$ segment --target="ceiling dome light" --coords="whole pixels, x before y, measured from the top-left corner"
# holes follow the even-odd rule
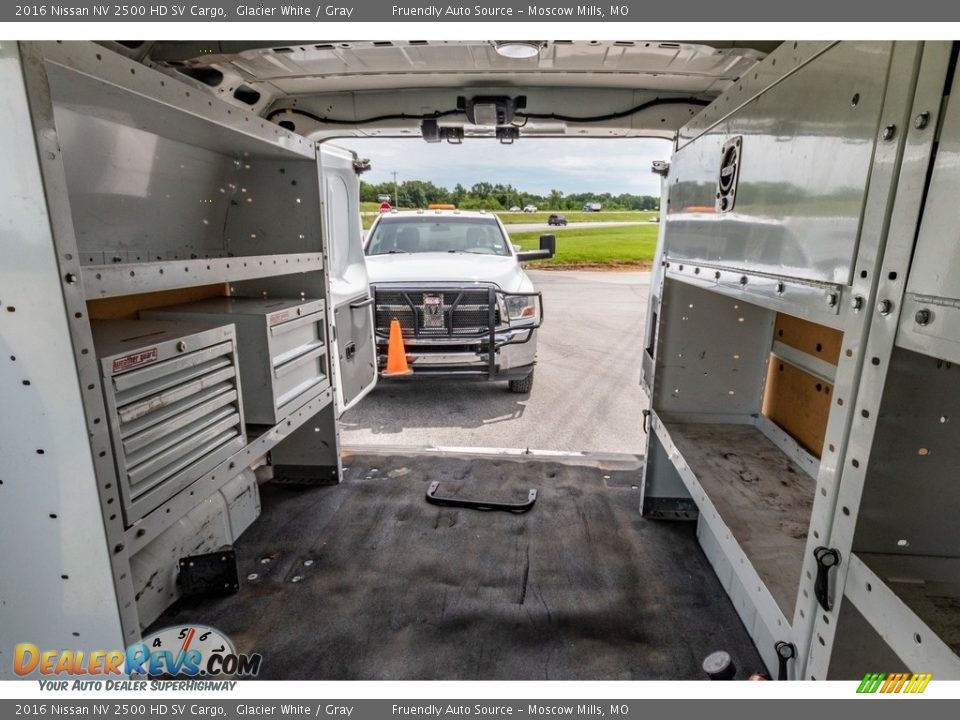
[[[546,45],[546,43],[538,41],[495,41],[494,46],[497,53],[503,57],[514,59],[529,59],[537,56]]]

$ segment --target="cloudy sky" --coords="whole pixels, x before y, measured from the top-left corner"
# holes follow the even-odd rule
[[[582,192],[601,192],[659,195],[659,177],[650,172],[652,160],[669,160],[670,144],[667,140],[649,139],[520,139],[512,145],[502,145],[491,138],[467,138],[462,145],[429,144],[419,139],[369,139],[352,138],[335,140],[336,144],[353,149],[362,157],[370,157],[372,169],[362,177],[370,183],[392,182],[392,172],[397,171],[397,180],[425,180],[451,189],[458,182],[468,188],[474,183],[483,181],[510,184],[521,190],[541,194],[557,188],[566,194]]]

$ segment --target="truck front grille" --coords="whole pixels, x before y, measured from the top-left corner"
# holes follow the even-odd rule
[[[387,337],[392,319],[398,319],[404,336],[426,338],[441,337],[477,337],[489,334],[491,329],[491,303],[493,303],[493,326],[499,325],[500,319],[494,293],[487,288],[447,289],[386,290],[377,288],[374,292],[376,313],[376,329],[378,334]]]

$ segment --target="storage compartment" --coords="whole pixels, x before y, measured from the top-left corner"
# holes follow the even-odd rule
[[[91,324],[102,375],[106,405],[126,524],[131,525],[243,447],[245,443],[243,414],[234,327],[150,321],[96,321]]]
[[[240,347],[239,359],[243,393],[245,417],[248,423],[274,425],[329,387],[329,362],[326,332],[325,304],[323,300],[240,298],[214,298],[197,302],[140,312],[142,318],[213,323],[234,322]]]
[[[793,615],[800,580],[822,448],[830,412],[832,391],[842,336],[838,331],[706,290],[669,277],[665,281],[658,338],[656,387],[652,401],[657,436],[700,509],[701,521],[713,522],[712,535],[731,539],[748,560],[786,619]],[[649,485],[649,495],[659,497],[671,482],[659,463],[653,469],[661,475]]]
[[[665,423],[674,444],[716,509],[722,520],[753,565],[785,616],[792,616],[797,592],[814,493],[814,481],[755,426],[744,424]]]
[[[103,50],[92,44],[44,44],[50,92],[85,293],[91,298],[302,273],[295,291],[311,298],[324,296],[319,180],[315,146],[308,140],[244,110],[208,101],[203,94],[132,60],[111,56],[109,64],[102,61]]]
[[[853,551],[912,556],[960,557],[960,483],[957,478],[960,467],[960,366],[895,347],[877,414],[877,427],[869,459],[853,544]],[[866,458],[853,458],[862,463]]]
[[[665,221],[665,257],[671,260],[688,260],[779,276],[847,285],[852,275],[884,92],[892,43],[848,43],[836,44],[801,66],[785,70],[788,74],[755,96],[727,96],[707,118],[694,119],[680,134],[677,151],[671,161],[669,200]]]
[[[131,556],[130,564],[141,629],[145,628],[181,595],[178,580],[180,558],[215,551],[226,545],[232,545],[260,514],[260,499],[258,486],[253,470],[246,469],[166,529],[146,546]]]
[[[877,414],[877,428],[867,467],[853,541],[854,560],[861,566],[860,575],[871,575],[873,580],[848,581],[848,594],[864,593],[863,584],[873,585],[866,602],[877,603],[876,611],[867,617],[876,625],[896,624],[910,630],[904,638],[890,637],[890,641],[906,661],[909,649],[929,653],[940,647],[952,678],[960,678],[960,523],[956,520],[960,507],[960,368],[952,363],[895,347]],[[943,668],[910,666],[915,671],[943,672]],[[852,509],[844,506],[840,511],[848,515]],[[863,458],[853,458],[851,462],[863,462]]]

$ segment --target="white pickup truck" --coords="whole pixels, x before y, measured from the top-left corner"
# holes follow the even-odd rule
[[[541,236],[541,250],[523,252],[512,245],[501,221],[493,213],[450,210],[419,210],[382,214],[374,223],[366,237],[365,252],[375,310],[375,323],[380,370],[384,367],[391,320],[397,319],[401,327],[408,360],[415,375],[445,376],[468,379],[507,380],[510,392],[527,393],[532,389],[538,329],[543,317],[541,296],[522,267],[520,261],[553,257],[555,245],[553,236]]]

